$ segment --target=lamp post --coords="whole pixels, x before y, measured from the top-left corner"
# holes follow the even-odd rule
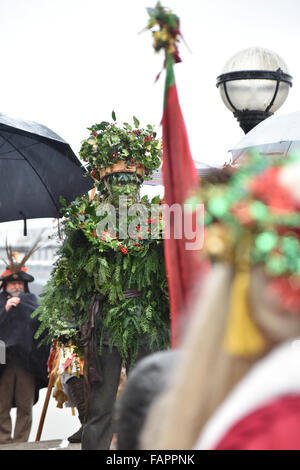
[[[292,78],[288,73],[288,69],[282,58],[272,51],[263,48],[253,47],[239,52],[227,61],[223,69],[222,74],[217,77],[217,86],[220,91],[221,97],[226,107],[234,114],[245,133],[249,132],[255,126],[278,110],[287,98],[289,90],[292,85]]]

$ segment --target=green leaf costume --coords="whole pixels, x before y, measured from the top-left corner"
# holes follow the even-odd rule
[[[169,348],[169,306],[163,249],[161,216],[152,217],[150,202],[145,197],[140,201],[147,212],[146,225],[134,224],[136,217],[127,217],[136,230],[135,235],[127,232],[126,239],[119,239],[118,212],[113,232],[107,228],[99,232],[99,224],[105,219],[105,213],[98,215],[100,207],[111,201],[109,190],[111,185],[124,189],[124,185],[140,185],[143,178],[131,169],[132,161],[139,162],[148,177],[159,164],[160,146],[152,127],[148,126],[147,130],[137,130],[133,133],[126,122],[122,130],[115,125],[104,122],[91,128],[91,136],[82,143],[81,157],[89,162],[89,169],[96,182],[96,187],[102,191],[91,201],[87,195],[74,201],[64,208],[64,241],[58,252],[58,256],[50,279],[43,293],[41,304],[34,315],[39,317],[41,325],[37,333],[38,338],[46,328],[49,342],[56,340],[64,343],[71,339],[81,353],[79,330],[87,320],[88,312],[92,297],[96,293],[103,295],[101,322],[97,326],[97,345],[100,356],[103,344],[109,344],[111,348],[116,346],[124,360],[134,361],[141,347],[148,347],[149,351]],[[95,177],[95,173],[121,160],[127,165],[123,170],[100,180]],[[131,152],[128,159],[122,148]],[[134,118],[136,129],[140,123]],[[158,204],[159,200],[155,198],[152,203]]]

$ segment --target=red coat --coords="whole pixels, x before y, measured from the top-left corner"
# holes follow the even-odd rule
[[[217,445],[216,450],[300,450],[300,395],[282,397],[267,405],[262,407],[248,415],[235,424],[225,435]]]
[[[300,340],[294,340],[285,343],[276,348],[267,356],[256,363],[248,373],[233,389],[205,425],[196,445],[196,449],[235,450],[300,450]]]

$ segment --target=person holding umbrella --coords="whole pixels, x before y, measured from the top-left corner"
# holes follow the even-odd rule
[[[26,253],[21,262],[17,262],[17,256],[10,247],[6,247],[8,261],[6,269],[0,276],[2,290],[0,294],[0,339],[6,347],[6,359],[5,364],[0,364],[0,444],[15,442],[23,442],[27,441],[30,433],[32,421],[32,408],[38,399],[39,389],[47,386],[47,358],[49,354],[49,347],[45,346],[38,348],[34,336],[39,326],[38,320],[31,319],[30,315],[37,307],[37,300],[35,295],[30,293],[28,283],[35,279],[28,273],[24,264],[37,248],[37,242],[30,251]],[[17,407],[17,414],[13,438],[10,411],[12,407]]]

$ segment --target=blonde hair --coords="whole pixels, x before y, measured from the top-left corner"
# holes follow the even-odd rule
[[[251,307],[252,318],[266,339],[266,349],[255,357],[249,358],[227,355],[224,350],[224,336],[227,324],[231,286],[235,269],[229,265],[219,263],[214,266],[206,286],[195,303],[193,317],[188,326],[181,348],[180,361],[168,387],[153,404],[140,439],[140,449],[192,449],[207,421],[233,388],[243,377],[257,360],[264,356],[274,347],[284,341],[300,335],[300,311],[296,316],[281,310],[276,295],[270,293],[269,284],[270,278],[266,275],[262,266],[254,266],[251,270],[249,290],[249,299]]]
[[[218,264],[214,266],[206,287],[199,300],[195,302],[193,317],[187,330],[181,349],[182,354],[176,371],[168,388],[154,403],[149,413],[140,441],[140,449],[192,449],[205,423],[232,388],[246,373],[253,363],[254,359],[245,359],[229,356],[223,351],[224,332],[226,326],[229,302],[229,294],[234,270],[229,265]]]

